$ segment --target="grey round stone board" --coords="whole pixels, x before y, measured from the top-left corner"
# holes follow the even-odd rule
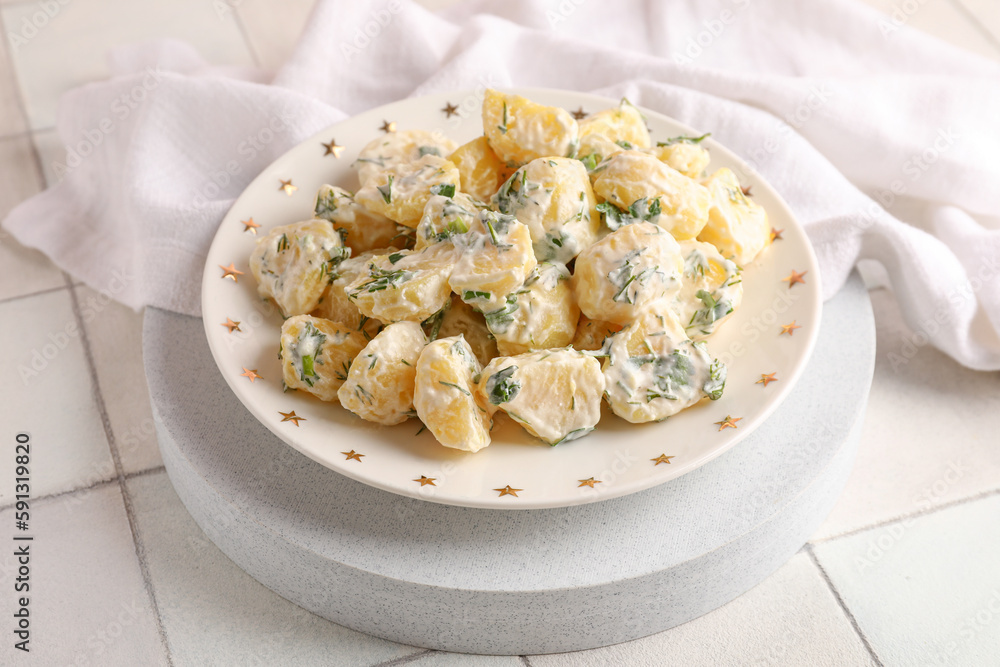
[[[282,596],[336,623],[393,641],[449,651],[490,654],[530,654],[574,651],[626,641],[671,628],[719,607],[762,581],[796,552],[828,514],[845,483],[854,458],[874,366],[875,331],[868,295],[857,276],[826,305],[814,354],[794,391],[765,423],[730,451],[691,473],[646,491],[600,502],[558,509],[502,511],[448,506],[400,496],[355,482],[303,456],[276,438],[236,400],[213,362],[200,319],[148,308],[144,324],[144,357],[162,456],[175,490],[206,535],[243,570]]]

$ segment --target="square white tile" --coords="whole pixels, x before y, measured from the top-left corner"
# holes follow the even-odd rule
[[[119,486],[115,483],[67,496],[31,502],[29,530],[22,534],[35,538],[29,542],[12,542],[7,536],[0,562],[0,604],[4,621],[4,640],[0,650],[0,663],[8,665],[167,665],[166,653],[157,629],[153,609],[144,585]],[[13,551],[28,544],[28,574],[29,654],[23,655],[13,647],[13,615],[16,610],[14,582],[21,574]],[[0,523],[6,532],[13,529],[13,510],[0,511]],[[37,438],[32,449],[34,461],[48,443]]]
[[[0,303],[0,351],[0,374],[5,380],[0,388],[0,403],[3,407],[3,424],[7,433],[28,432],[35,444],[32,455],[31,496],[52,494],[83,487],[114,477],[115,471],[102,422],[94,397],[94,388],[68,290],[52,292]],[[0,503],[7,505],[12,501],[13,456],[0,456]]]
[[[122,2],[118,0],[77,0],[71,3],[57,4],[58,10],[43,21],[39,14],[39,5],[33,2],[5,5],[0,9],[5,26],[23,26],[25,20],[39,24],[32,37],[19,45],[11,45],[12,57],[26,106],[29,124],[32,129],[45,129],[54,125],[56,104],[60,95],[70,89],[108,76],[107,56],[110,49],[116,46],[167,37],[185,41],[193,45],[209,63],[250,65],[253,61],[228,3],[223,0],[215,2],[199,0],[148,0],[144,2]],[[13,39],[8,30],[8,43]]]
[[[895,13],[905,25],[932,35],[953,45],[995,60],[1000,60],[1000,49],[947,0],[924,0],[905,3],[895,0],[862,0],[867,4],[891,16]]]
[[[799,552],[778,571],[755,588],[713,612],[675,628],[641,639],[613,646],[573,653],[530,656],[532,667],[603,667],[609,665],[675,665],[715,667],[753,665],[823,665],[843,667],[875,664],[807,553]]]
[[[65,282],[61,272],[39,251],[24,247],[4,229],[0,229],[0,301],[62,286]],[[4,183],[0,191],[0,220],[6,217],[7,213],[23,200],[37,193],[42,186],[37,170],[31,142],[27,136],[0,139],[0,165],[3,165]]]
[[[262,67],[269,70],[277,70],[288,60],[317,0],[288,0],[278,3],[268,0],[245,0],[234,4],[245,29],[247,36]]]
[[[929,345],[917,346],[890,291],[876,290],[870,293],[876,320],[877,342],[876,369],[857,457],[849,482],[834,509],[812,539],[821,539],[918,512],[922,509],[1000,488],[1000,453],[996,432],[983,429],[983,415],[996,413],[999,374],[975,371],[963,367]]]
[[[1000,494],[951,507],[904,522],[895,523],[814,546],[816,555],[878,655],[885,665],[944,665],[977,667],[997,664],[1000,647],[1000,536],[997,526],[1000,515]]]
[[[369,665],[422,652],[419,648],[397,644],[365,635],[327,621],[287,601],[257,582],[239,568],[209,541],[184,508],[163,472],[133,478],[127,481],[147,558],[148,567],[174,663],[178,666],[212,664],[253,664],[276,665],[311,664],[336,665]]]
[[[21,106],[18,86],[14,70],[6,48],[0,48],[0,136],[4,136],[22,133],[26,131],[27,125]]]
[[[160,466],[162,462],[158,448],[142,357],[142,315],[116,302],[110,296],[82,286],[75,288],[91,347],[99,385],[123,469],[126,474]]]

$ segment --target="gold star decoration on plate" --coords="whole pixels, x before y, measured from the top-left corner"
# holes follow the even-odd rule
[[[571,112],[575,120],[580,120],[584,119],[588,114],[583,110],[582,106],[576,110]]]
[[[396,123],[385,120],[379,129],[387,134],[392,133],[396,131]]]
[[[353,449],[348,452],[340,452],[345,455],[346,459],[344,460],[355,460],[362,463],[361,458],[366,455],[358,453]]]
[[[509,485],[504,486],[506,487],[493,489],[495,491],[499,492],[499,497],[510,495],[516,497],[518,492],[523,491],[523,489],[519,489],[513,488]]]
[[[344,149],[344,146],[338,145],[335,140],[336,139],[331,139],[329,143],[320,143],[325,149],[324,157],[332,154],[335,158],[339,158]]]
[[[430,478],[422,475],[418,478],[411,481],[419,483],[421,487],[428,485],[432,486],[436,486],[435,481],[436,478]]]
[[[241,376],[246,377],[253,383],[257,379],[264,379],[258,374],[257,369],[250,370],[243,366],[244,373],[241,374]]]
[[[777,372],[773,372],[768,374],[761,374],[761,378],[754,383],[757,384],[763,384],[764,388],[771,382],[778,381],[775,376]]]
[[[238,276],[244,275],[244,272],[235,269],[234,263],[231,263],[228,267],[220,265],[219,264],[219,268],[223,271],[222,279],[229,278],[235,282],[238,282]]]
[[[776,229],[772,227],[770,234],[770,242],[774,242],[776,240],[783,240],[782,234],[785,229]]]
[[[659,465],[662,463],[671,464],[670,460],[676,456],[666,456],[665,454],[661,454],[661,455],[657,457],[649,460],[654,461],[654,467]]]
[[[222,327],[227,327],[230,333],[237,332],[241,332],[240,326],[240,322],[231,320],[228,316],[226,322],[220,323]]]
[[[577,488],[587,486],[591,488],[595,488],[595,484],[603,483],[599,480],[596,480],[593,476],[592,478],[578,480],[579,484]]]
[[[781,280],[789,283],[789,289],[798,283],[806,284],[803,278],[809,271],[806,271],[799,273],[794,270],[792,270],[789,276]]]
[[[794,330],[801,328],[803,327],[797,325],[794,319],[791,324],[781,325],[781,331],[778,335],[787,334],[792,337]]]
[[[281,186],[279,187],[279,191],[284,191],[290,197],[299,187],[292,185],[292,179],[284,180],[280,178]]]
[[[752,185],[747,185],[749,186],[741,186],[741,190],[743,195],[746,196],[752,196],[751,189],[752,189]]]
[[[447,102],[445,107],[440,110],[445,114],[447,119],[457,114],[458,107],[454,105],[449,102]]]
[[[244,221],[241,220],[240,223],[244,225],[244,232],[250,232],[256,236],[257,230],[261,225],[255,222],[251,216],[248,220]]]
[[[303,417],[297,416],[294,410],[293,411],[286,413],[279,411],[279,413],[282,417],[281,422],[293,422],[298,428],[299,424],[299,421],[303,421],[308,420]]]
[[[714,424],[719,425],[719,431],[723,431],[726,427],[735,429],[737,428],[736,422],[740,421],[743,418],[739,417],[732,417],[727,415],[725,419]]]

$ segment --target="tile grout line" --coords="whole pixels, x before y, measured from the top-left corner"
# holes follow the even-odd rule
[[[67,490],[50,494],[32,497],[32,502],[37,501],[45,502],[56,499],[73,496],[77,494],[82,494],[113,483],[117,482],[117,477],[113,477],[106,479],[97,481],[87,486]],[[129,480],[162,472],[165,472],[165,466],[162,465],[126,474],[124,479]],[[0,507],[0,512],[13,508],[16,505],[15,501]]]
[[[997,56],[1000,57],[1000,38],[981,22],[977,15],[967,8],[962,0],[949,0],[949,4],[970,23],[972,24],[974,28],[984,36],[987,40],[998,52]]]
[[[533,667],[528,656],[526,655],[524,655],[518,656],[525,667]]]
[[[60,286],[45,289],[34,292],[4,298],[0,300],[0,305],[8,304],[9,303],[20,300],[43,295],[63,290],[68,289],[69,285],[65,284]],[[65,272],[62,272],[65,280]]]
[[[996,488],[979,492],[971,496],[956,499],[946,502],[940,503],[918,511],[900,515],[868,525],[853,529],[831,536],[809,541],[809,545],[820,544],[853,536],[871,530],[909,519],[914,519],[929,515],[964,504],[982,500],[994,495],[1000,494],[1000,488]]]
[[[116,476],[132,538],[145,589],[150,601],[158,634],[166,655],[167,664],[172,667],[173,663],[169,644],[163,624],[146,562],[144,546],[134,514],[131,497],[126,484],[126,478],[101,390],[88,334],[84,325],[75,286],[70,285],[69,290],[74,314],[78,326],[97,406],[115,468]]]
[[[412,662],[434,653],[438,653],[438,651],[431,649],[427,649],[419,652],[381,662],[373,665],[370,667],[394,667]]]
[[[877,655],[864,632],[861,629],[856,619],[847,606],[839,591],[835,586],[813,551],[811,545],[807,543],[804,548],[812,561],[819,571],[823,579],[855,631],[865,647],[878,667],[884,667],[884,665]]]

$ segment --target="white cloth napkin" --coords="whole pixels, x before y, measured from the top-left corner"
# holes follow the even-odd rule
[[[1000,66],[908,29],[902,10],[890,19],[852,0],[676,0],[671,2],[567,0],[476,0],[436,15],[407,0],[321,0],[292,58],[272,79],[263,73],[207,67],[191,48],[170,41],[113,52],[114,78],[71,91],[61,101],[57,130],[70,151],[63,182],[14,209],[3,224],[23,244],[41,249],[69,272],[134,308],[152,305],[194,315],[199,313],[200,277],[208,245],[222,216],[256,173],[289,148],[329,124],[372,106],[423,93],[480,87],[535,86],[574,89],[629,99],[707,132],[748,160],[783,196],[807,228],[819,258],[825,297],[833,296],[860,259],[880,262],[914,333],[914,347],[930,342],[970,368],[1000,370]]]

